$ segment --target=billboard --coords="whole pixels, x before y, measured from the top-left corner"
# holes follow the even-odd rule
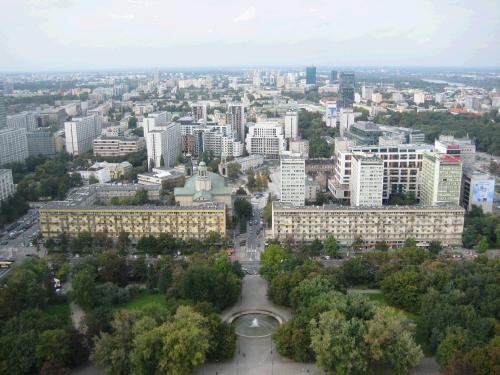
[[[335,102],[330,102],[327,104],[326,113],[326,118],[330,119],[331,118],[336,118],[337,116],[337,103]]]
[[[488,202],[492,202],[494,197],[495,181],[493,180],[476,180],[472,182],[472,203]]]

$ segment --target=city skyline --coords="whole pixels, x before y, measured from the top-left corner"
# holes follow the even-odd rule
[[[471,1],[444,0],[435,2],[425,1],[403,7],[395,0],[374,4],[357,0],[353,2],[299,1],[266,3],[260,0],[249,2],[205,2],[196,6],[178,1],[166,3],[154,0],[105,1],[51,0],[22,0],[15,3],[0,0],[9,11],[0,16],[0,52],[4,58],[0,62],[0,71],[108,69],[171,67],[307,66],[401,66],[500,67],[500,51],[495,46],[500,37],[500,3],[491,0]]]

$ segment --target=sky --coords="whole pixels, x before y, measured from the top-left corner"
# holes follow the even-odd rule
[[[475,66],[500,67],[500,0],[141,0],[0,0],[0,71],[113,69],[168,67],[297,66],[313,65],[322,66]]]

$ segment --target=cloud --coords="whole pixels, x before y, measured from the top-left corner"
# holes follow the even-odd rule
[[[255,6],[251,6],[247,9],[241,14],[238,17],[234,18],[234,22],[244,22],[249,21],[254,19],[256,15],[256,10]]]
[[[135,18],[135,15],[131,13],[127,14],[119,14],[111,13],[110,16],[113,20],[130,20]]]
[[[309,13],[314,13],[318,12],[318,9],[313,7],[310,7],[308,10]]]

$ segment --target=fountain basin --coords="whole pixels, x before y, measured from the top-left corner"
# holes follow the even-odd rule
[[[259,312],[250,312],[239,315],[232,320],[232,324],[235,329],[235,333],[240,336],[258,338],[267,337],[273,334],[280,322],[279,320],[272,315]]]

